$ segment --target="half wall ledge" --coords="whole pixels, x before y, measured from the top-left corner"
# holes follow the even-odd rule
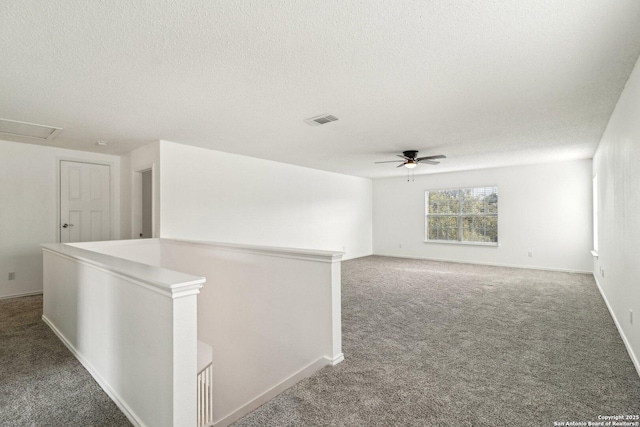
[[[196,424],[197,407],[198,341],[210,347],[212,417],[209,426],[225,427],[294,384],[325,366],[333,366],[343,361],[341,327],[341,252],[162,238],[43,245],[44,283],[44,320],[88,370],[135,426],[187,426]]]
[[[172,298],[198,294],[206,280],[204,277],[198,277],[152,265],[145,264],[127,259],[102,253],[81,247],[82,244],[73,244],[55,243],[55,244],[42,244],[43,253],[48,253],[84,264],[124,278],[134,284],[145,287],[151,290]]]
[[[43,319],[118,406],[134,426],[183,426],[196,424],[197,338],[197,296],[205,281],[204,277],[198,277],[95,252],[67,244],[43,244],[44,282]]]

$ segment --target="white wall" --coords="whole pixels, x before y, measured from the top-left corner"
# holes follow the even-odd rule
[[[161,237],[313,249],[346,251],[345,259],[372,254],[371,180],[338,174],[168,142],[161,140]]]
[[[591,271],[590,255],[592,230],[591,177],[591,160],[576,161],[416,176],[414,182],[409,182],[403,177],[373,180],[373,230],[375,254],[449,260],[476,263],[576,271]],[[487,186],[497,185],[499,193],[499,247],[431,243],[424,243],[424,191],[438,189]],[[528,257],[528,252],[532,252],[534,257]]]
[[[120,239],[130,239],[132,235],[132,206],[131,202],[132,196],[131,181],[131,153],[128,153],[120,157],[121,161],[120,166],[120,176],[121,188],[120,197],[121,201],[120,208],[120,218],[121,228]]]
[[[607,126],[593,160],[593,172],[598,178],[598,211],[599,257],[594,260],[593,271],[634,362],[640,375],[640,182],[640,66],[638,61],[630,77]],[[633,324],[629,311],[633,310]],[[604,274],[599,271],[602,267]]]
[[[58,177],[59,159],[112,163],[112,183],[114,187],[114,196],[112,210],[113,238],[119,237],[120,229],[120,197],[119,193],[120,181],[120,157],[14,142],[0,141],[0,297],[14,296],[42,291],[42,256],[40,243],[57,242],[59,237],[58,228]],[[8,281],[8,272],[16,272],[15,280]]]

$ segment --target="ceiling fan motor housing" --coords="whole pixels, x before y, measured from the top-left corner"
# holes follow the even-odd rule
[[[403,151],[403,155],[408,158],[413,159],[417,158],[418,150],[406,150],[408,151]]]

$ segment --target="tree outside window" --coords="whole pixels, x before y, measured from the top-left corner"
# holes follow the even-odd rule
[[[497,244],[498,240],[498,187],[484,187],[440,190],[430,190],[425,193],[426,241],[469,242]]]

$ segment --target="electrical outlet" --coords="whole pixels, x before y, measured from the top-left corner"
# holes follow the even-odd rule
[[[13,272],[9,272],[8,276],[8,280],[15,280],[15,274],[17,273]]]
[[[532,252],[528,252],[528,257],[532,257],[533,255],[533,253]]]
[[[605,278],[603,277],[605,277],[605,273],[604,269],[601,268],[600,270],[601,274],[601,277]]]

